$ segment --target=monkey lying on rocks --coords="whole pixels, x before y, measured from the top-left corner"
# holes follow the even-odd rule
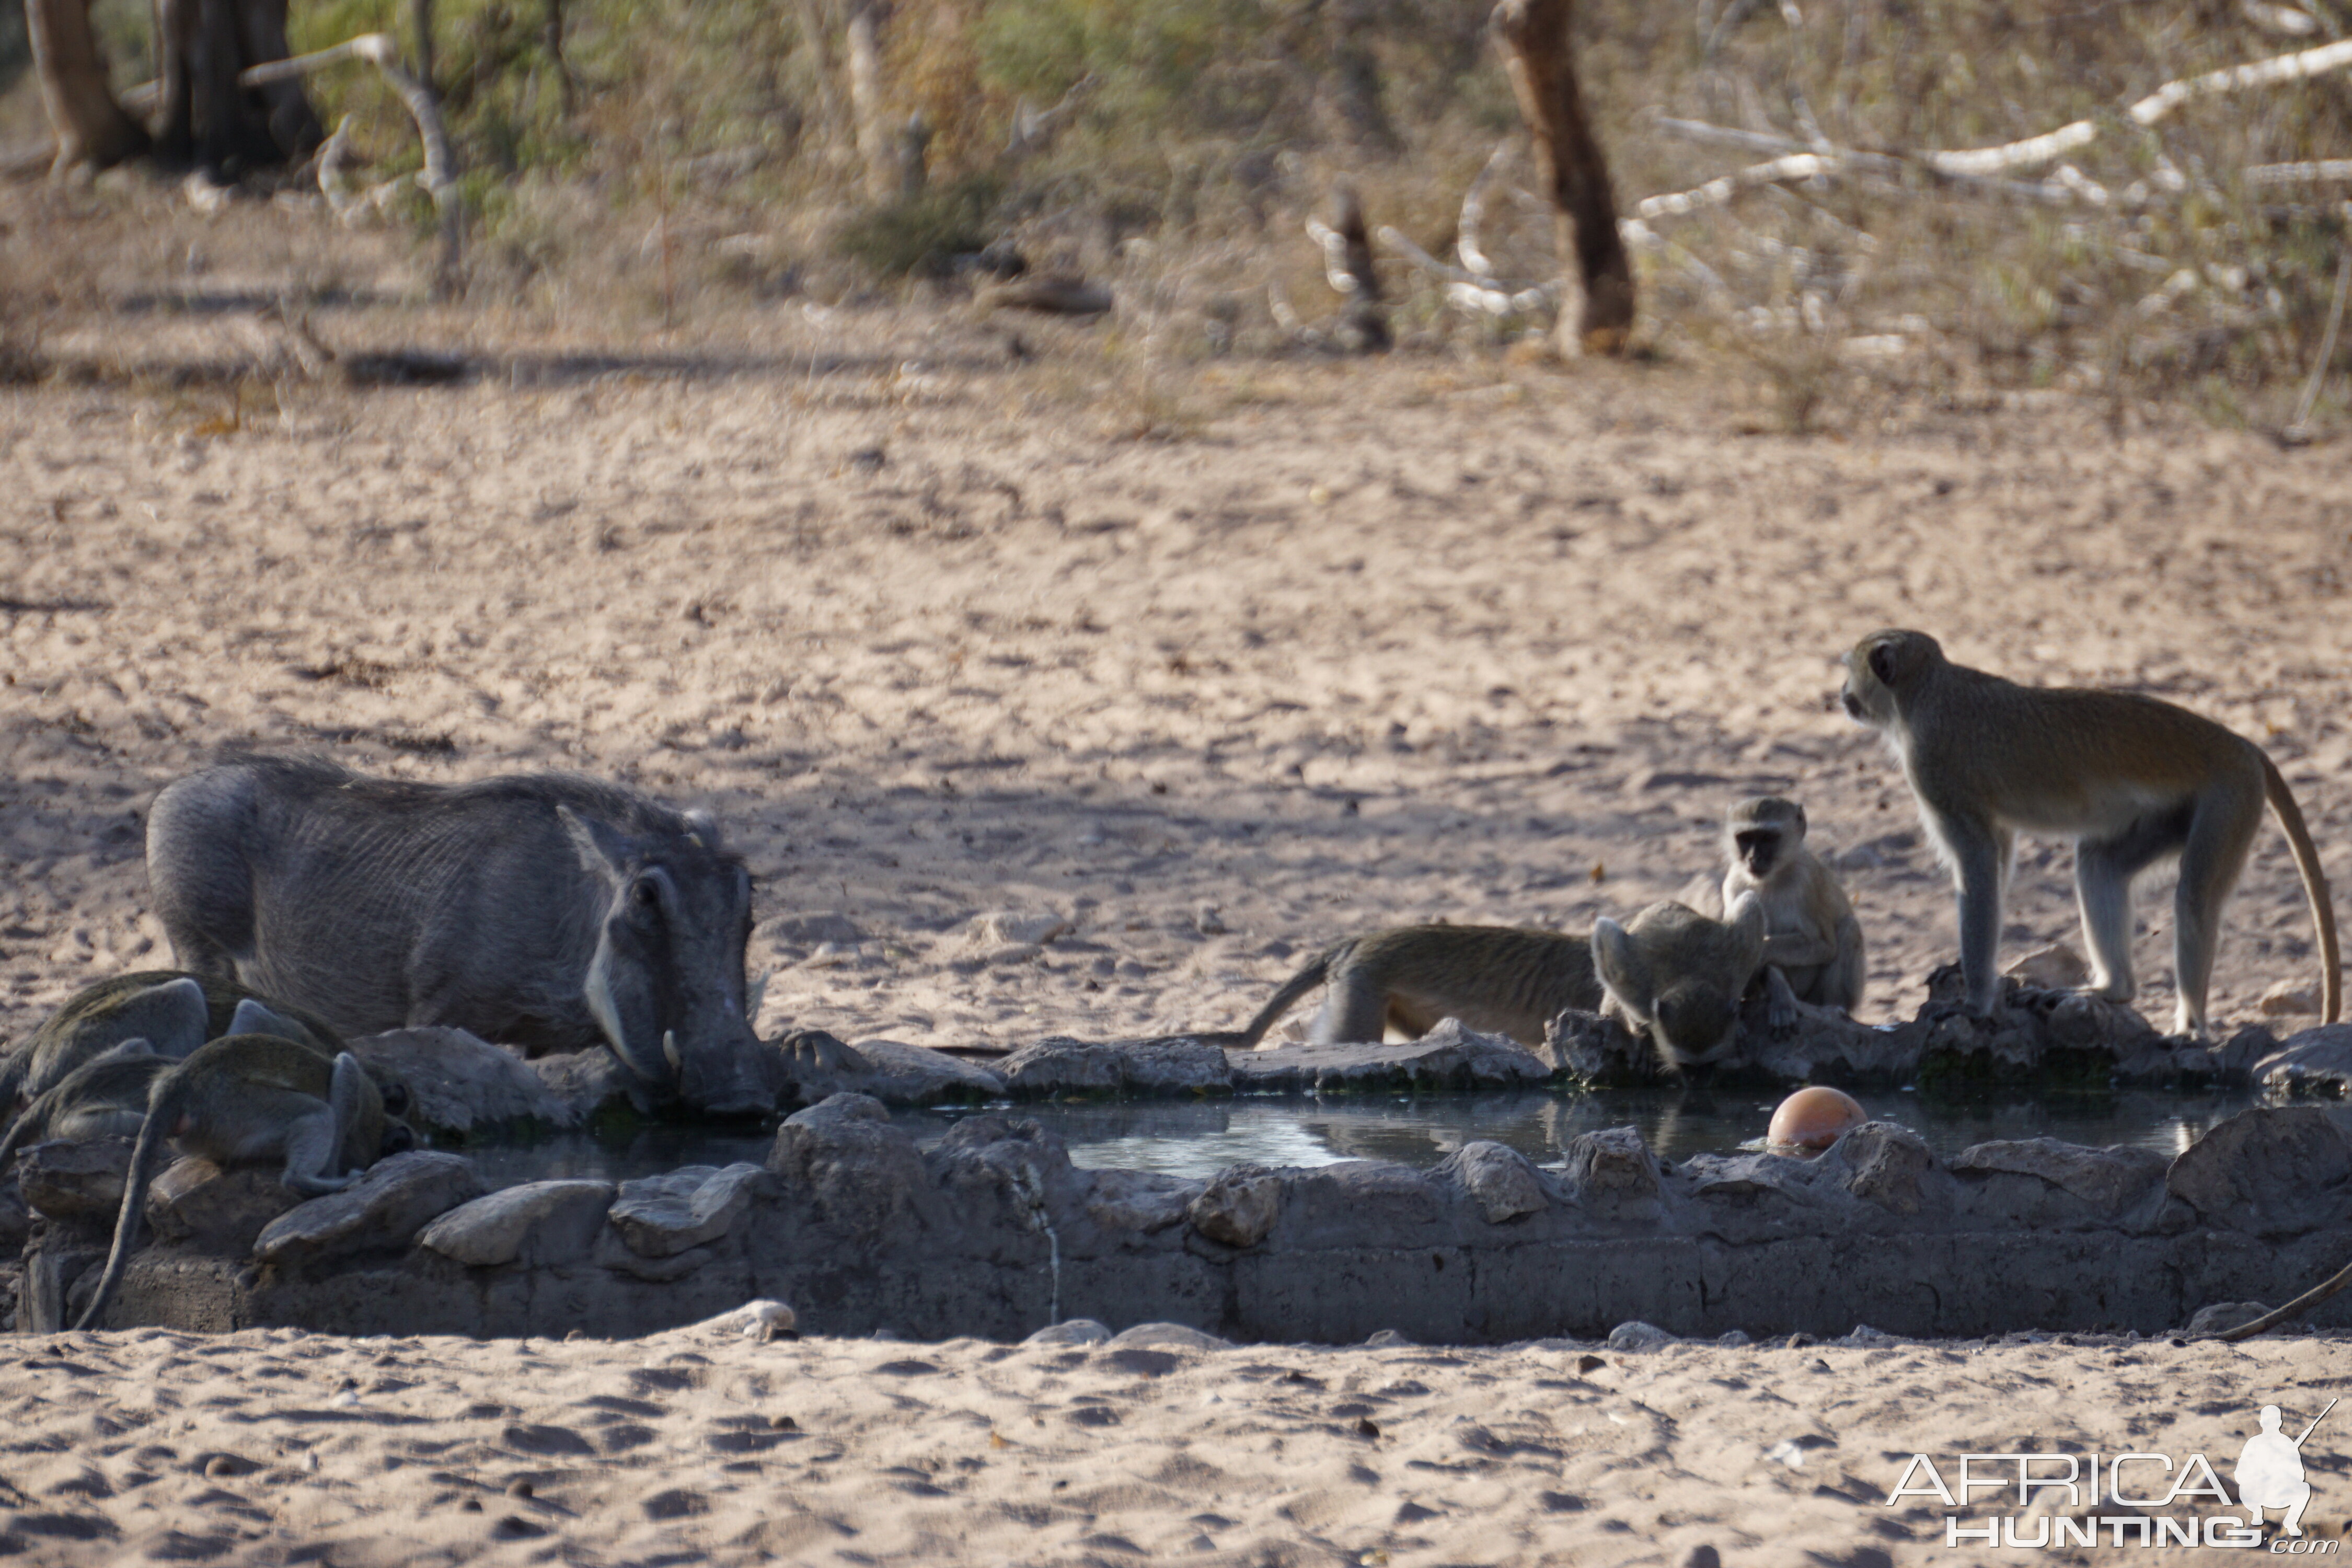
[[[1851,1016],[1859,1006],[1865,976],[1864,938],[1850,901],[1830,869],[1806,847],[1807,820],[1801,805],[1778,796],[1759,796],[1738,802],[1726,814],[1725,846],[1729,863],[1722,886],[1723,907],[1730,910],[1741,896],[1753,892],[1764,901],[1766,931],[1761,972],[1770,991],[1769,1022],[1777,1032],[1794,1027],[1798,1016],[1791,1001],[1840,1009]]]
[[[414,1145],[408,1128],[387,1117],[375,1081],[357,1058],[345,1051],[331,1059],[304,1045],[277,1036],[244,1033],[211,1041],[154,1078],[126,1182],[112,1246],[96,1292],[75,1328],[99,1327],[121,1285],[138,1238],[147,1192],[171,1141],[184,1155],[202,1156],[223,1167],[282,1161],[281,1183],[305,1197],[339,1191],[381,1156]]]
[[[1282,986],[1243,1030],[1203,1038],[1254,1049],[1281,1016],[1316,986],[1328,983],[1330,994],[1309,1030],[1313,1045],[1380,1041],[1390,1026],[1418,1037],[1449,1016],[1473,1030],[1506,1035],[1532,1049],[1541,1045],[1549,1021],[1562,1011],[1612,1012],[1654,1044],[1673,1068],[1718,1059],[1731,1046],[1737,1001],[1755,971],[1763,941],[1763,904],[1753,897],[1741,900],[1729,923],[1716,921],[1677,904],[1653,904],[1626,927],[1602,919],[1590,939],[1538,929],[1433,924],[1386,929],[1343,941],[1319,953]]]
[[[133,1038],[145,1040],[154,1054],[168,1060],[184,1059],[206,1040],[233,1033],[268,1033],[307,1043],[330,1057],[341,1049],[341,1041],[329,1026],[308,1012],[267,1000],[236,981],[171,971],[144,971],[116,976],[92,984],[72,997],[0,1062],[0,1108],[9,1109],[46,1094],[77,1068]]]
[[[27,1105],[0,1139],[0,1176],[5,1176],[20,1149],[52,1140],[89,1141],[110,1136],[136,1136],[143,1123],[153,1080],[174,1064],[153,1051],[146,1039],[133,1038],[81,1065]]]
[[[2248,859],[2266,802],[2277,815],[2301,875],[2319,939],[2325,1023],[2340,1016],[2340,957],[2329,890],[2303,816],[2278,770],[2256,744],[2191,711],[2141,694],[2093,689],[2030,688],[1948,662],[1935,639],[1918,631],[1886,630],[1864,637],[1845,657],[1842,702],[1850,718],[1882,732],[1898,757],[1925,826],[1957,881],[1962,967],[1969,1008],[1981,1015],[1995,1011],[2002,981],[1996,963],[2003,897],[2018,831],[2072,838],[2081,925],[2094,961],[2089,992],[2118,1004],[2133,1000],[2131,880],[2165,857],[2179,858],[2174,926],[2176,1034],[2202,1036],[2221,910]]]

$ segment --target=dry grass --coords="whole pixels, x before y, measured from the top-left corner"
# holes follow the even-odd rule
[[[1370,219],[1450,259],[1463,192],[1516,119],[1475,8],[1367,0],[1284,15],[1218,0],[1156,0],[1115,9],[1083,0],[929,0],[899,8],[885,40],[894,124],[919,112],[929,128],[928,189],[879,209],[862,198],[842,69],[841,5],[573,5],[561,68],[538,31],[496,0],[456,0],[440,7],[440,77],[466,152],[472,227],[454,331],[691,342],[778,302],[955,301],[955,256],[989,241],[1112,282],[1139,426],[1182,427],[1155,386],[1215,355],[1289,353],[1338,308],[1300,226],[1342,175],[1361,192]],[[1670,247],[1639,253],[1645,351],[1749,380],[1785,429],[1835,426],[1874,398],[1964,404],[1995,390],[2052,388],[2105,397],[2118,418],[2151,399],[2257,427],[2284,421],[2316,351],[2347,216],[2321,193],[2249,189],[2249,166],[2336,153],[2352,142],[2352,83],[2337,77],[2188,106],[2151,132],[2114,128],[2113,108],[2171,78],[2296,47],[2210,0],[2021,9],[1981,0],[1924,11],[1879,0],[1804,9],[1802,26],[1737,0],[1686,10],[1606,0],[1579,13],[1584,76],[1623,202],[1694,185],[1764,154],[1676,139],[1664,118],[1893,152],[1991,143],[2095,115],[2112,129],[2076,158],[2083,176],[2113,194],[2176,174],[2181,188],[2137,204],[2050,205],[1886,177],[1755,191],[1728,206],[1653,225]],[[330,294],[356,278],[423,310],[424,206],[391,202],[392,226],[346,232],[315,211],[201,224],[162,192],[120,177],[89,194],[25,197],[1,243],[24,274],[74,258],[72,273],[11,286],[5,331],[17,364],[37,363],[47,320],[234,269],[298,294]],[[1463,316],[1436,279],[1385,257],[1382,279],[1407,352],[1505,350],[1545,323]],[[1483,241],[1501,274],[1528,283],[1554,274],[1551,227],[1522,157],[1494,191]],[[353,69],[316,81],[326,117],[349,113],[380,178],[415,166],[413,135],[379,83]],[[297,14],[298,46],[402,22],[392,0],[338,0]],[[1054,135],[1015,155],[1006,146],[1020,115],[1068,98]],[[2339,0],[2315,0],[2319,42],[2352,25]],[[2316,424],[2344,417],[2341,383],[2323,386]]]

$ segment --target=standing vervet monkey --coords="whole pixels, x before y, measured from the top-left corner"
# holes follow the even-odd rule
[[[1733,908],[1741,895],[1753,891],[1762,899],[1767,918],[1762,965],[1780,973],[1796,1001],[1855,1013],[1864,984],[1864,940],[1850,902],[1832,871],[1806,847],[1807,819],[1801,805],[1778,796],[1759,796],[1738,802],[1727,812],[1724,840],[1729,864],[1721,888],[1724,908]]]
[[[1882,731],[1898,756],[1927,829],[1958,883],[1962,967],[1969,1006],[1981,1014],[1994,1010],[2001,984],[1996,963],[2001,907],[2018,830],[2073,838],[2082,928],[2095,964],[2089,992],[2122,1003],[2135,996],[2130,954],[2132,878],[2160,857],[2179,857],[2174,935],[2178,1005],[2174,1033],[2202,1035],[2221,909],[2246,863],[2267,799],[2286,834],[2308,897],[2320,943],[2325,1021],[2340,1016],[2339,948],[2327,885],[2302,815],[2278,770],[2254,743],[2187,710],[2142,695],[2091,689],[2029,688],[1949,663],[1930,636],[1890,629],[1866,637],[1845,656],[1842,701],[1851,718]]]

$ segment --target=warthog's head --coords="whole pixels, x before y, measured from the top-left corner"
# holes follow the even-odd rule
[[[740,858],[722,848],[715,825],[703,816],[689,816],[679,832],[630,836],[558,807],[583,868],[607,895],[584,986],[585,999],[616,1057],[647,1081],[672,1089],[689,1108],[711,1115],[760,1115],[773,1109],[778,1089],[776,1065],[751,1028],[745,981],[746,946],[751,924],[751,881]]]

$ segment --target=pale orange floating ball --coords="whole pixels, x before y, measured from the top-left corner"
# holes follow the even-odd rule
[[[1768,1133],[1768,1143],[1776,1147],[1794,1147],[1812,1152],[1826,1149],[1844,1133],[1869,1119],[1863,1107],[1852,1097],[1836,1089],[1811,1085],[1789,1096],[1774,1110]]]

